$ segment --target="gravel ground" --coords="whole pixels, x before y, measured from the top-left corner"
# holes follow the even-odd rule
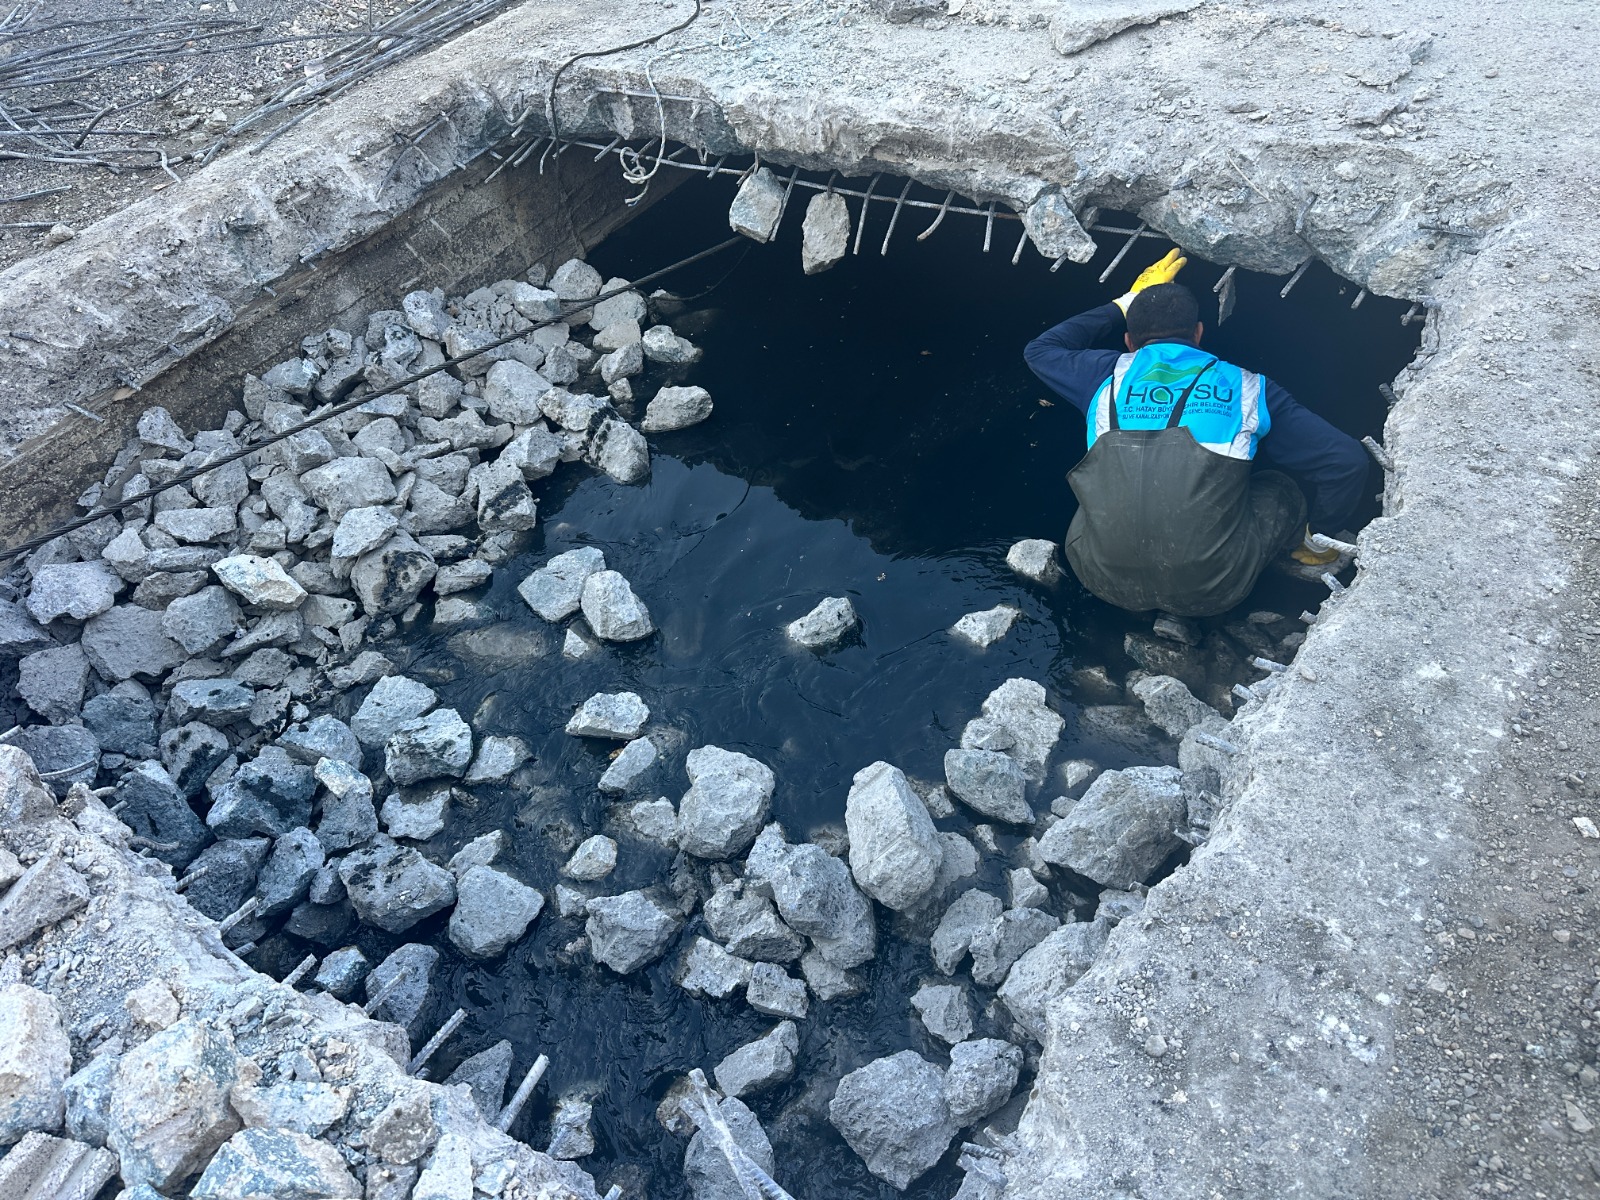
[[[288,82],[305,77],[313,64],[374,24],[378,25],[427,0],[146,0],[70,0],[14,21],[0,36],[18,35],[10,44],[0,40],[0,54],[8,55],[85,38],[121,34],[131,44],[143,25],[187,22],[202,32],[202,23],[233,22],[212,29],[220,35],[212,42],[184,42],[182,30],[161,37],[166,46],[142,63],[105,67],[80,80],[48,87],[8,88],[6,68],[0,66],[0,105],[21,121],[21,109],[75,100],[85,107],[52,109],[44,113],[51,128],[81,130],[94,111],[116,105],[84,142],[87,150],[137,145],[157,147],[167,155],[166,171],[157,155],[115,156],[118,164],[134,159],[130,168],[12,158],[0,161],[0,270],[96,220],[189,175],[229,126],[263,104]],[[46,156],[76,139],[40,144],[15,135],[0,139],[0,150]],[[208,45],[240,48],[185,58],[184,49]],[[256,134],[244,132],[224,144],[249,144]],[[30,200],[11,200],[40,192],[50,193]]]

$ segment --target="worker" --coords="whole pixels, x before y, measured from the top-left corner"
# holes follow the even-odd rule
[[[1189,617],[1216,615],[1241,604],[1266,566],[1277,557],[1289,572],[1311,578],[1342,565],[1338,554],[1311,542],[1312,530],[1331,534],[1344,528],[1356,509],[1367,474],[1367,456],[1359,443],[1295,401],[1284,387],[1200,349],[1204,329],[1194,293],[1174,280],[1187,260],[1176,249],[1140,274],[1129,293],[1047,330],[1026,346],[1025,362],[1048,388],[1086,414],[1088,451],[1067,477],[1080,505],[1066,536],[1066,556],[1080,580],[1095,596],[1129,611],[1158,610]],[[1255,467],[1258,456],[1302,479],[1310,494],[1310,506],[1289,474]],[[1126,352],[1109,348],[1119,338]]]

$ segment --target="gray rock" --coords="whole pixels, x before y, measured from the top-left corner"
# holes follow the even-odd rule
[[[964,988],[957,984],[923,984],[912,997],[911,1003],[929,1033],[950,1045],[955,1045],[970,1037],[973,1031],[973,1020]]]
[[[1056,543],[1043,539],[1026,539],[1015,544],[1008,550],[1006,563],[1013,571],[1037,582],[1048,584],[1059,578],[1061,573],[1056,556]]]
[[[352,732],[363,745],[371,747],[383,745],[405,724],[428,712],[438,701],[437,693],[425,685],[404,675],[389,675],[377,680],[350,722]]]
[[[640,640],[651,635],[655,631],[648,610],[622,575],[612,570],[601,570],[587,576],[583,584],[580,605],[584,616],[596,636],[602,640],[624,642]]]
[[[436,289],[432,291],[413,291],[402,298],[402,309],[407,324],[418,336],[434,341],[441,341],[451,325],[450,319],[444,310],[444,297],[442,291]]]
[[[89,677],[90,665],[80,646],[73,644],[38,651],[21,658],[18,665],[17,693],[27,704],[30,709],[52,724],[64,724],[78,720]]]
[[[513,736],[491,736],[483,739],[464,780],[468,785],[499,784],[505,783],[515,771],[532,757],[531,752],[521,738]]]
[[[962,748],[974,748],[977,740],[989,735],[998,727],[1010,738],[1010,746],[1004,751],[1023,766],[1032,782],[1042,782],[1045,765],[1059,737],[1064,724],[1063,718],[1047,706],[1045,689],[1036,682],[1011,678],[994,690],[983,702],[981,717],[969,722],[962,734]]]
[[[194,1200],[247,1200],[267,1196],[286,1200],[347,1200],[361,1195],[361,1190],[335,1147],[302,1133],[286,1129],[250,1128],[237,1133],[220,1148],[190,1193]]]
[[[802,224],[802,265],[804,273],[808,275],[820,273],[843,259],[848,251],[851,228],[851,217],[844,197],[831,191],[815,194],[808,204]]]
[[[211,568],[221,584],[247,604],[264,611],[288,611],[299,608],[307,596],[306,590],[290,576],[276,560],[250,554],[242,554],[222,559],[212,564]]]
[[[448,861],[448,869],[458,877],[472,866],[490,866],[506,848],[507,838],[504,830],[494,830],[473,839],[456,852]]]
[[[644,320],[647,313],[647,306],[643,297],[636,291],[617,291],[630,285],[628,280],[617,278],[605,281],[602,291],[609,293],[618,293],[595,305],[590,322],[591,327],[598,331],[626,321],[638,322]]]
[[[231,1102],[249,1129],[285,1130],[311,1137],[320,1136],[347,1115],[350,1105],[349,1093],[328,1083],[315,1081],[286,1080],[269,1086],[237,1085],[230,1094]]]
[[[621,974],[628,974],[659,958],[676,935],[681,923],[679,918],[644,891],[630,891],[619,895],[593,898],[589,901],[586,929],[591,951],[596,961]]]
[[[236,911],[255,890],[257,874],[272,844],[268,838],[222,839],[205,848],[189,865],[190,873],[204,871],[185,890],[184,896],[195,909],[211,919],[220,921]]]
[[[92,1146],[103,1147],[109,1135],[109,1112],[112,1086],[119,1054],[108,1051],[101,1053],[67,1079],[64,1087],[65,1105],[65,1132],[69,1137]]]
[[[252,760],[246,763],[223,785],[212,789],[213,805],[205,820],[218,836],[247,837],[257,834],[281,836],[290,829],[309,824],[316,782],[310,769],[295,762],[278,746],[266,746]]]
[[[181,542],[190,543],[207,543],[227,540],[237,529],[237,519],[232,509],[198,507],[190,509],[170,509],[156,513],[154,523],[157,528]]]
[[[803,980],[793,978],[781,967],[771,962],[756,962],[752,968],[746,990],[746,1002],[758,1012],[802,1021],[808,1012],[808,999],[806,985]]]
[[[562,868],[562,874],[579,881],[594,881],[608,876],[617,864],[617,843],[605,835],[593,835],[580,844]]]
[[[444,1081],[446,1086],[467,1085],[470,1089],[473,1100],[484,1120],[493,1123],[498,1117],[505,1101],[505,1091],[514,1060],[514,1051],[510,1040],[501,1040],[488,1048],[464,1059]]]
[[[156,844],[155,854],[163,861],[179,867],[188,865],[210,839],[206,827],[194,812],[170,775],[158,762],[148,760],[139,763],[124,774],[117,784],[112,803],[124,805],[118,816],[134,833]]]
[[[1058,260],[1064,257],[1075,263],[1087,263],[1096,253],[1097,245],[1078,220],[1068,200],[1058,190],[1052,189],[1038,196],[1023,214],[1024,230],[1037,251],[1046,258]]]
[[[518,593],[536,614],[548,621],[561,621],[578,611],[586,582],[591,576],[606,569],[603,552],[593,547],[582,547],[554,556],[543,567],[530,574],[518,587]]]
[[[729,224],[734,231],[762,243],[770,241],[775,234],[781,217],[786,193],[785,187],[768,168],[763,167],[743,179],[729,212]]]
[[[984,650],[1006,635],[1021,615],[1021,611],[1013,606],[1000,605],[990,609],[967,614],[958,619],[949,632]]]
[[[420,943],[408,943],[397,948],[366,976],[363,990],[367,1003],[380,994],[386,997],[371,1014],[377,1019],[400,1025],[414,1034],[418,1031],[418,1023],[430,996],[434,976],[441,954],[435,947]],[[401,980],[391,986],[397,976]]]
[[[122,1178],[130,1186],[146,1184],[165,1192],[197,1171],[241,1125],[227,1098],[238,1077],[238,1062],[231,1039],[225,1034],[187,1018],[158,1033],[124,1054],[114,1076],[108,1119],[108,1147],[119,1155]]]
[[[857,974],[837,966],[826,959],[816,949],[808,952],[801,959],[801,969],[807,985],[818,1000],[825,1002],[857,995],[865,989],[865,984]]]
[[[653,362],[669,365],[686,365],[697,361],[703,352],[687,340],[677,335],[668,325],[657,325],[645,331],[639,344],[644,357]]]
[[[65,863],[58,852],[51,851],[32,864],[0,899],[0,951],[6,951],[85,907],[90,899],[89,887],[84,877]]]
[[[370,965],[364,954],[355,946],[346,946],[332,952],[323,958],[313,977],[313,984],[338,999],[346,1000],[353,996],[370,969]]]
[[[1054,12],[1049,25],[1052,44],[1059,54],[1071,56],[1130,27],[1152,24],[1164,18],[1188,11],[1199,6],[1205,0],[1115,0],[1111,4],[1103,1],[1095,4],[1076,4]],[[1074,257],[1073,261],[1089,261],[1085,258]]]
[[[168,719],[180,723],[198,721],[217,726],[227,725],[248,715],[254,700],[254,691],[235,680],[224,678],[187,680],[171,688],[168,704]]]
[[[410,606],[435,575],[437,568],[433,558],[410,536],[402,533],[395,536],[379,548],[361,556],[351,569],[350,583],[365,612],[371,616],[400,613]]]
[[[574,1160],[594,1153],[595,1143],[590,1127],[592,1116],[592,1103],[577,1097],[566,1097],[559,1102],[553,1121],[552,1131],[547,1153],[553,1158],[560,1160]]]
[[[1062,923],[1052,915],[1037,909],[1008,909],[998,918],[974,932],[970,946],[972,957],[972,979],[981,986],[994,987],[1000,983],[1017,960],[1058,928]]]
[[[440,566],[434,578],[434,590],[437,595],[444,596],[479,587],[492,580],[494,567],[480,559],[470,558],[461,562]]]
[[[718,1086],[727,1096],[740,1097],[766,1090],[793,1077],[798,1053],[798,1031],[793,1021],[784,1020],[764,1037],[740,1047],[722,1060],[716,1067],[714,1073]]]
[[[1171,738],[1181,741],[1193,728],[1220,715],[1215,710],[1195,697],[1182,682],[1170,676],[1152,675],[1143,678],[1133,685],[1132,692],[1144,705],[1147,716]]]
[[[537,427],[523,430],[501,452],[499,460],[515,465],[527,482],[533,482],[551,475],[560,461],[562,442],[541,425]]]
[[[998,991],[998,997],[1021,1028],[1042,1044],[1047,1032],[1047,1014],[1067,991],[1091,966],[1104,945],[1110,930],[1109,922],[1098,919],[1092,922],[1069,924],[1058,929],[1018,959]]]
[[[469,489],[477,492],[477,522],[484,532],[517,532],[533,528],[537,522],[537,504],[528,488],[520,467],[516,462],[497,460],[474,468],[469,477]]]
[[[650,716],[650,709],[635,692],[597,693],[583,703],[566,725],[565,732],[575,736],[629,740],[637,738]]]
[[[204,723],[194,722],[169,730],[161,736],[159,745],[162,762],[181,793],[188,798],[198,795],[213,772],[228,756],[231,748],[225,735]]]
[[[944,851],[926,808],[898,768],[880,761],[856,773],[846,804],[846,826],[850,837],[850,869],[860,889],[889,908],[903,911],[913,907],[935,885]]]
[[[943,1072],[910,1050],[877,1060],[843,1077],[829,1106],[829,1119],[874,1175],[903,1190],[939,1161],[958,1128],[943,1097]]]
[[[456,902],[456,882],[450,872],[430,862],[415,851],[381,836],[371,844],[349,853],[339,864],[339,873],[359,917],[366,923],[391,933],[398,933]]]
[[[676,847],[677,813],[669,800],[661,798],[654,801],[640,801],[622,808],[618,815],[619,823],[626,829],[636,834],[641,838],[668,847]]]
[[[1038,853],[1048,863],[1067,867],[1107,887],[1124,889],[1147,881],[1181,843],[1175,832],[1186,820],[1186,807],[1181,785],[1181,773],[1177,768],[1144,766],[1106,772],[1094,781],[1066,818],[1053,825],[1039,840]]]
[[[640,341],[631,341],[601,357],[598,362],[597,367],[603,381],[609,385],[638,374],[643,370],[645,357],[641,334]]]
[[[618,418],[606,418],[596,433],[591,448],[592,460],[597,467],[614,480],[623,484],[635,484],[647,478],[650,473],[650,451],[644,436],[625,421]],[[627,348],[614,352],[618,354],[627,353]]]
[[[704,388],[696,386],[667,386],[659,389],[656,395],[648,404],[640,428],[645,433],[656,433],[680,430],[697,424],[709,418],[713,410],[713,403],[709,394]]]
[[[601,792],[611,795],[624,795],[656,762],[658,754],[655,744],[647,737],[638,737],[628,743],[612,760],[598,782],[598,787]]]
[[[295,358],[277,364],[261,376],[260,382],[270,388],[296,396],[307,396],[321,371],[315,363],[305,358]]]
[[[859,626],[859,619],[849,600],[842,597],[832,597],[819,602],[808,614],[786,625],[785,632],[789,639],[806,648],[819,649],[834,646]]]
[[[936,967],[947,976],[953,974],[971,946],[974,938],[981,930],[986,930],[999,919],[1004,909],[1003,902],[997,897],[978,889],[970,889],[962,894],[946,911],[931,938],[931,954]]]
[[[114,607],[92,618],[85,624],[80,643],[95,671],[108,682],[118,682],[140,675],[156,679],[188,658],[183,647],[162,633],[162,613],[131,604]]]
[[[541,410],[553,424],[573,435],[586,435],[609,405],[603,397],[580,393],[573,393],[562,387],[555,387],[541,397]],[[576,366],[569,369],[570,378],[575,379],[577,374]],[[547,363],[547,372],[551,369]]]
[[[185,435],[165,407],[152,406],[141,413],[136,426],[136,433],[141,443],[181,455],[189,454],[196,446]]]
[[[776,963],[791,962],[799,958],[804,950],[803,938],[780,920],[772,901],[737,880],[719,888],[704,904],[704,916],[711,933],[733,953],[741,958]]]
[[[359,769],[362,759],[361,747],[350,726],[334,717],[324,714],[309,721],[290,726],[278,739],[278,743],[294,760],[313,766],[323,759],[332,759]]]
[[[428,1153],[439,1139],[441,1133],[432,1112],[430,1097],[418,1088],[400,1092],[373,1120],[368,1138],[368,1149],[388,1164],[405,1165],[416,1162]]]
[[[968,1127],[997,1111],[1009,1100],[1017,1085],[1023,1058],[1021,1048],[999,1039],[979,1039],[961,1042],[951,1048],[951,1067],[944,1074],[944,1097],[957,1127]]]
[[[464,774],[472,759],[472,731],[455,709],[438,709],[400,725],[385,744],[385,767],[391,781],[402,787],[429,779],[444,777],[459,778]]]
[[[701,1129],[692,1136],[685,1154],[683,1169],[684,1177],[695,1200],[748,1200],[748,1195],[710,1132]],[[729,1097],[718,1103],[719,1113],[728,1126],[735,1142],[769,1176],[776,1168],[771,1144],[754,1113],[738,1099]]]
[[[128,681],[86,702],[82,709],[82,721],[104,751],[132,755],[147,751],[156,744],[155,708],[143,686]]]
[[[79,782],[92,783],[99,768],[100,750],[91,733],[81,725],[29,725],[10,736],[9,743],[29,756],[40,773],[48,776],[58,790]]]
[[[544,899],[541,893],[488,866],[474,866],[462,873],[457,890],[456,906],[449,921],[448,932],[451,941],[463,954],[480,959],[496,958],[524,935],[543,908]]]
[[[514,310],[529,321],[538,322],[556,319],[562,316],[562,306],[555,292],[529,283],[518,281],[513,283],[507,294]],[[535,343],[530,349],[542,353]]]
[[[363,457],[338,458],[305,472],[299,480],[310,497],[337,522],[352,509],[385,504],[395,499],[397,494],[387,468],[376,459]]]
[[[702,858],[727,859],[749,848],[766,820],[776,779],[770,769],[747,755],[714,746],[704,746],[690,752],[685,765],[692,786],[680,801],[678,817],[678,844],[686,852]]]
[[[224,587],[213,584],[202,588],[194,594],[174,599],[167,606],[163,614],[161,626],[164,633],[192,655],[206,654],[234,635],[243,626],[243,618],[236,602]]]
[[[584,893],[563,884],[557,884],[555,888],[555,896],[557,911],[561,917],[569,919],[586,917],[588,897]]]
[[[61,1128],[65,1112],[65,1089],[72,1066],[71,1048],[57,1002],[46,993],[18,983],[0,987],[0,1147],[12,1146],[30,1131],[53,1133]]]
[[[124,583],[103,561],[48,564],[34,571],[25,606],[37,622],[47,624],[64,615],[79,620],[87,620],[111,609]]]
[[[312,830],[303,827],[291,830],[276,841],[258,875],[257,896],[261,903],[257,913],[258,919],[266,919],[289,910],[306,898],[313,876],[326,860],[323,849]]]
[[[956,749],[945,752],[944,763],[947,785],[951,793],[982,815],[1015,824],[1030,824],[1035,815],[1026,800],[1027,777],[1023,767],[1006,753],[979,749]]]
[[[16,658],[28,653],[48,648],[54,643],[49,635],[27,612],[23,606],[6,600],[0,600],[0,659]]]
[[[384,800],[379,814],[384,827],[392,837],[423,841],[431,839],[443,830],[452,793],[447,785],[391,794]]]
[[[865,903],[852,880],[845,864],[816,845],[808,843],[784,849],[762,873],[762,879],[771,892],[778,909],[788,926],[801,934],[829,939],[839,936],[854,909]]]
[[[1042,908],[1049,902],[1049,891],[1027,867],[1013,869],[1007,873],[1008,882],[1013,908]]]
[[[350,509],[339,518],[334,531],[331,553],[335,558],[354,559],[383,545],[399,529],[400,521],[389,508],[381,506],[365,506]]]
[[[576,301],[589,300],[599,294],[602,286],[602,278],[597,270],[581,260],[574,258],[563,263],[550,277],[547,287],[562,301]]]
[[[677,973],[677,984],[694,996],[724,999],[747,985],[751,977],[752,965],[749,961],[731,954],[718,944],[703,937],[696,937],[682,957]]]
[[[551,387],[550,381],[528,366],[514,360],[503,360],[494,364],[486,375],[483,388],[483,398],[493,420],[523,426],[531,425],[543,418],[538,398]]]

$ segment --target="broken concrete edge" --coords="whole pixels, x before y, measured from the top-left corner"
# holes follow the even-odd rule
[[[336,1064],[324,1078],[347,1091],[348,1113],[326,1133],[351,1163],[382,1169],[410,1164],[380,1162],[368,1148],[375,1119],[397,1096],[421,1097],[440,1140],[454,1134],[468,1146],[474,1173],[493,1172],[500,1181],[496,1195],[514,1178],[553,1200],[598,1200],[592,1178],[573,1163],[557,1161],[494,1128],[484,1119],[465,1084],[451,1088],[407,1075],[411,1047],[404,1028],[369,1018],[358,1004],[345,1004],[324,993],[302,993],[253,970],[222,944],[217,923],[196,912],[176,889],[170,867],[134,853],[132,832],[84,785],[76,785],[59,807],[22,750],[0,748],[0,799],[5,817],[0,843],[25,863],[57,858],[88,883],[89,903],[0,953],[0,980],[17,980],[52,997],[71,1039],[75,1071],[103,1053],[127,1053],[180,1021],[216,1031],[239,1057],[239,1081],[248,1083],[298,1052]],[[156,980],[177,1000],[154,1026],[148,1007],[128,1001],[130,994]],[[417,1151],[417,1165],[427,1167],[429,1142]]]
[[[18,264],[0,276],[0,329],[13,331],[10,402],[0,417],[0,457],[62,461],[63,442],[118,446],[125,411],[162,401],[186,424],[218,394],[170,387],[190,363],[207,363],[235,395],[243,372],[260,369],[285,350],[241,343],[237,333],[280,307],[262,291],[296,284],[321,263],[338,265],[442,189],[473,185],[499,170],[488,151],[520,147],[545,132],[542,98],[550,77],[569,49],[560,16],[526,5],[373,81],[259,153],[238,148],[189,179],[93,225],[72,242]],[[665,109],[667,137],[715,156],[760,150],[764,161],[861,177],[882,171],[1025,212],[1042,247],[1081,262],[1093,247],[1072,213],[1096,207],[1130,210],[1195,253],[1252,269],[1287,273],[1311,255],[1377,293],[1424,300],[1436,273],[1457,253],[1450,240],[1428,234],[1403,190],[1418,172],[1407,151],[1366,144],[1352,167],[1344,149],[1263,140],[1246,175],[1233,150],[1150,146],[1132,171],[1117,146],[1079,147],[1046,113],[1027,110],[953,159],[941,133],[843,96],[833,117],[819,127],[806,100],[772,87],[702,80],[672,58],[656,86],[705,97],[686,113],[680,104]],[[563,135],[604,139],[653,133],[610,99],[642,86],[642,52],[580,65],[564,75],[560,118]],[[1390,217],[1360,230],[1298,229],[1300,193],[1329,185],[1336,167],[1395,197]],[[520,185],[531,187],[547,167],[542,153],[520,166]],[[587,154],[550,157],[551,173],[571,172]],[[429,129],[427,154],[411,152],[410,135]]]

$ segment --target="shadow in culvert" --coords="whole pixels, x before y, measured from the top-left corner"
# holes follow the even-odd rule
[[[1149,619],[1111,610],[1069,579],[1041,588],[1006,569],[1005,550],[1020,537],[1062,538],[1073,511],[1065,474],[1083,453],[1082,416],[1049,396],[1022,363],[1022,346],[1046,326],[1117,295],[1166,245],[1143,238],[1103,286],[1095,281],[1123,239],[1107,236],[1097,262],[1052,272],[1031,247],[1011,266],[1016,224],[1002,223],[986,256],[981,218],[950,216],[925,243],[915,239],[930,217],[907,210],[887,257],[878,255],[890,207],[874,205],[860,254],[813,278],[800,272],[799,229],[805,194],[797,193],[775,244],[737,248],[677,279],[661,314],[706,351],[702,363],[633,380],[640,402],[679,379],[708,388],[716,411],[704,425],[655,438],[652,478],[629,488],[593,472],[560,472],[545,485],[530,549],[498,572],[487,598],[530,652],[522,662],[476,662],[450,630],[426,635],[406,671],[432,684],[484,734],[520,735],[537,756],[515,788],[482,790],[429,851],[438,860],[486,829],[515,831],[506,866],[547,892],[576,839],[610,828],[595,786],[606,748],[561,732],[574,707],[595,691],[637,690],[648,703],[670,767],[652,780],[651,796],[684,793],[683,752],[710,743],[745,752],[772,766],[778,781],[773,813],[795,841],[840,824],[852,773],[880,758],[927,782],[942,779],[942,758],[992,689],[1013,676],[1041,681],[1068,723],[1035,810],[1061,793],[1057,764],[1081,756],[1111,768],[1174,757],[1126,703],[1124,635],[1149,635]],[[680,948],[644,971],[619,979],[572,945],[583,929],[550,907],[525,940],[494,963],[461,960],[439,930],[415,929],[444,953],[435,991],[418,1023],[423,1037],[459,1005],[472,1015],[434,1065],[434,1078],[503,1037],[514,1041],[519,1072],[541,1051],[551,1056],[550,1074],[514,1132],[542,1146],[555,1098],[578,1090],[593,1099],[598,1152],[583,1163],[602,1182],[662,1200],[683,1197],[682,1139],[663,1133],[653,1114],[667,1088],[693,1066],[707,1068],[775,1024],[738,1001],[693,1000],[671,981]],[[903,1194],[871,1177],[826,1120],[826,1103],[842,1073],[905,1048],[942,1063],[946,1052],[919,1024],[908,998],[932,973],[925,943],[903,939],[880,911],[880,954],[863,968],[864,995],[811,1008],[795,1080],[749,1099],[775,1143],[777,1178],[801,1198],[949,1197],[957,1187],[956,1150]],[[1385,408],[1378,390],[1412,355],[1417,331],[1400,326],[1400,306],[1373,298],[1351,312],[1354,289],[1318,268],[1281,301],[1281,280],[1239,273],[1237,309],[1208,347],[1281,382],[1305,404],[1355,436],[1379,432]],[[552,553],[595,544],[648,603],[661,635],[567,663],[555,651],[561,634],[528,613],[514,587]],[[724,238],[732,183],[689,181],[590,254],[604,276],[636,277]],[[1252,609],[1294,615],[1327,593],[1271,576],[1238,614],[1212,622],[1202,646],[1170,650],[1213,694],[1250,653],[1283,652],[1296,623],[1243,620]],[[864,622],[858,641],[820,657],[785,645],[781,625],[833,595],[849,596]],[[939,826],[993,842],[971,884],[1006,896],[1003,870],[1026,829],[979,831],[964,808]],[[960,615],[1013,604],[1023,620],[982,653],[947,632]],[[630,841],[605,893],[662,883],[683,867]],[[1195,259],[1182,277],[1208,304],[1221,269]],[[1050,905],[1059,916],[1094,899],[1061,889]],[[1000,1017],[980,1014],[976,1036],[1004,1036]],[[396,945],[364,931],[374,957]]]

